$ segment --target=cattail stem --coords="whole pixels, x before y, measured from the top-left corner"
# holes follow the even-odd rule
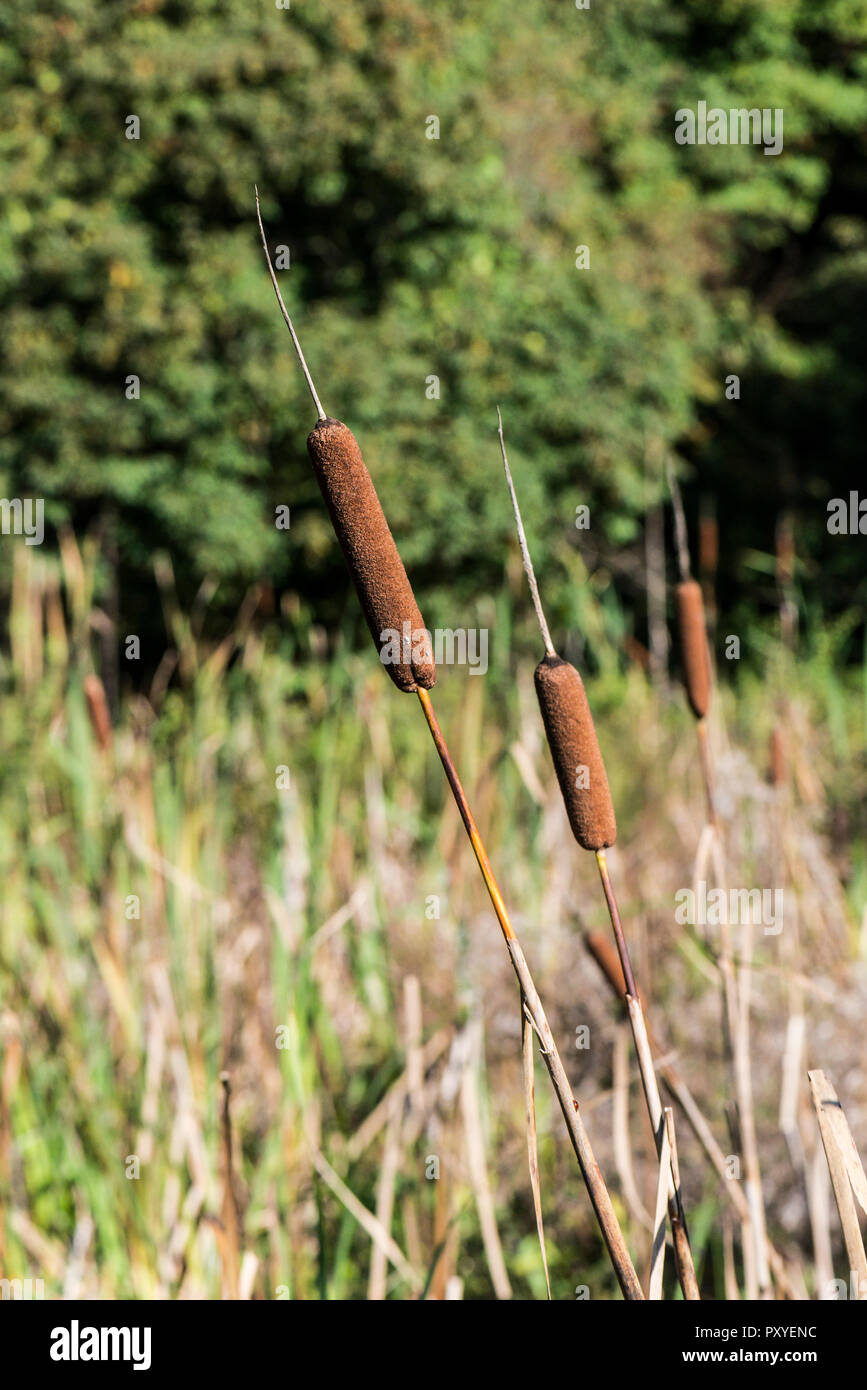
[[[624,975],[626,993],[637,999],[638,994],[621,920],[608,869],[606,851],[600,850],[595,853],[597,863]]]
[[[510,494],[523,562],[529,585],[531,596],[547,655],[553,658],[556,654],[542,606],[537,583],[510,469],[507,458],[504,439],[502,419],[499,407],[497,407],[499,439],[506,478]]]
[[[672,502],[675,525],[675,536],[681,582],[686,582],[691,578],[689,551],[684,510],[679,486],[670,459],[666,461],[667,479]]]
[[[288,327],[306,381],[318,413],[319,419],[323,421],[327,418],[318,395],[291,319],[284,303],[270,255],[261,216],[259,201],[258,187],[254,185],[257,218],[263,247],[270,276],[282,315]]]
[[[702,717],[696,723],[700,759],[707,803],[709,823],[717,834],[719,833],[719,824],[717,815],[712,760],[709,745],[706,717]]]
[[[512,924],[483,843],[434,710],[429,692],[421,686],[417,692],[432,737],[473,849],[509,952],[512,963],[534,1027],[540,1040],[542,1052],[602,1234],[624,1296],[629,1301],[643,1300],[644,1296],[609,1195],[594,1155],[546,1015]]]
[[[598,850],[596,858],[623,973],[626,1001],[646,1104],[660,1161],[665,1151],[664,1114],[646,1025],[607,863],[605,850]],[[678,1175],[672,1166],[668,1196],[668,1205],[677,1272],[685,1300],[700,1301],[700,1295],[688,1235]]]

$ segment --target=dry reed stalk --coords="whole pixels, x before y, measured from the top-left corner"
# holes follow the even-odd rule
[[[392,1222],[395,1191],[401,1152],[401,1114],[395,1111],[387,1125],[381,1160],[376,1196],[376,1218],[383,1230],[390,1233]],[[388,1257],[381,1243],[373,1240],[372,1245],[367,1294],[368,1301],[383,1301],[386,1296]]]
[[[722,1232],[723,1242],[724,1284],[726,1301],[740,1301],[740,1290],[737,1280],[734,1253],[734,1230],[731,1215],[726,1210],[723,1214]]]
[[[643,1012],[604,851],[616,841],[616,822],[607,776],[583,682],[577,670],[557,656],[545,618],[506,452],[501,414],[498,408],[498,433],[503,464],[533,604],[547,653],[537,667],[534,678],[546,736],[573,835],[581,847],[594,852],[624,976],[625,990],[641,1079],[658,1157],[665,1146],[663,1110],[643,1017]],[[685,1300],[698,1301],[699,1294],[679,1188],[669,1172],[668,1205],[678,1274]]]
[[[397,1244],[375,1215],[368,1210],[342,1180],[322,1153],[317,1148],[313,1148],[311,1157],[315,1170],[356,1221],[366,1232],[374,1243],[382,1248],[388,1260],[417,1293],[423,1288],[423,1281],[417,1270],[412,1267]]]
[[[726,1157],[699,1106],[674,1063],[666,1061],[659,1064],[659,1072],[667,1090],[680,1107],[694,1134],[720,1181],[721,1186],[741,1223],[751,1228],[750,1208],[740,1184],[731,1177]],[[621,962],[606,936],[600,932],[586,932],[584,936],[585,945],[595,960],[619,1004],[624,1007],[626,992]],[[783,1257],[766,1234],[765,1241],[768,1262],[779,1285],[791,1299],[802,1298],[799,1271],[790,1271]],[[666,1050],[647,1025],[652,1045],[657,1053],[664,1054]]]
[[[373,486],[353,437],[346,427],[326,417],[283,300],[269,254],[256,190],[257,221],[272,283],[320,418],[308,441],[308,448],[380,654],[382,633],[374,630],[373,621],[385,614],[389,626],[403,635],[405,620],[412,624],[418,609]],[[572,1090],[544,1010],[437,719],[428,690],[436,677],[432,660],[413,658],[388,671],[400,689],[416,692],[491,899],[534,1028],[540,1040],[543,1054],[603,1238],[625,1299],[642,1300],[644,1296],[609,1195],[591,1147]],[[363,505],[358,505],[341,485],[341,461],[349,467]],[[373,545],[381,547],[381,562],[377,568]],[[371,527],[369,537],[353,533]]]
[[[493,1286],[498,1300],[511,1300],[512,1291],[503,1256],[486,1162],[479,1078],[482,1061],[482,1037],[481,1020],[475,1017],[469,1025],[469,1051],[461,1080],[460,1103],[470,1180],[478,1213],[480,1231]]]
[[[612,1071],[612,1142],[617,1170],[624,1198],[635,1220],[649,1232],[653,1231],[652,1219],[639,1194],[633,1170],[630,1137],[629,1104],[629,1038],[631,1030],[628,1024],[618,1021],[614,1041]],[[611,951],[623,978],[616,952]]]
[[[867,1216],[867,1178],[844,1111],[833,1086],[822,1069],[808,1072],[811,1093],[839,1214],[850,1271],[855,1277],[859,1300],[867,1299],[867,1258],[858,1215],[858,1204]]]
[[[771,786],[778,790],[784,788],[787,781],[787,771],[786,742],[783,727],[776,723],[769,737],[769,753],[768,780]]]
[[[244,1301],[251,1301],[259,1266],[259,1257],[252,1251],[247,1251],[244,1255],[242,1260],[239,1281],[239,1300]]]
[[[346,1157],[351,1162],[356,1161],[390,1119],[393,1114],[400,1109],[410,1094],[414,1093],[415,1084],[408,1065],[394,1082],[378,1104],[369,1114],[349,1140],[346,1147]],[[453,1038],[453,1029],[445,1028],[435,1033],[422,1048],[421,1063],[423,1073],[427,1071],[448,1048]],[[417,1100],[413,1105],[413,1110],[417,1110],[419,1106]]]
[[[648,1283],[648,1300],[653,1301],[660,1301],[662,1297],[665,1250],[666,1246],[665,1235],[666,1212],[668,1205],[668,1190],[671,1179],[670,1173],[672,1156],[669,1141],[668,1126],[664,1122],[662,1132],[662,1139],[659,1151],[659,1165],[654,1220],[654,1232],[650,1271]],[[666,1120],[671,1111],[665,1111]]]
[[[523,994],[521,1000],[521,1021],[522,1065],[524,1088],[529,1170],[538,1237],[543,1266],[548,1300],[552,1300],[544,1230],[539,1172],[535,1101],[533,1027]]]
[[[815,1287],[820,1290],[827,1288],[833,1278],[833,1257],[830,1221],[830,1176],[827,1161],[821,1144],[817,1142],[809,1161],[807,1189],[807,1199],[813,1249]]]
[[[452,1203],[452,1178],[450,1165],[446,1164],[443,1168],[435,1190],[433,1230],[433,1252],[428,1271],[427,1286],[423,1297],[432,1301],[444,1301],[449,1281],[452,1276],[455,1250],[455,1220],[451,1213]]]

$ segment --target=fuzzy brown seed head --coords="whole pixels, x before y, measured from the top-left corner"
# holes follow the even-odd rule
[[[100,749],[104,751],[111,747],[112,737],[111,717],[105,690],[99,677],[92,673],[85,676],[83,684],[89,719]]]
[[[627,990],[622,966],[616,948],[612,943],[608,935],[602,932],[587,932],[584,936],[585,946],[596,961],[617,999],[621,1002]]]
[[[343,423],[330,418],[319,421],[307,439],[308,452],[375,644],[391,678],[401,691],[412,692],[420,686],[429,690],[436,682],[436,670],[426,629],[371,478],[352,432]]]
[[[685,687],[690,705],[697,718],[703,718],[710,706],[711,688],[711,676],[702,592],[699,583],[693,580],[680,582],[677,587],[677,605]]]
[[[785,784],[787,779],[787,766],[785,737],[781,727],[777,724],[772,730],[769,741],[769,760],[768,779],[772,786],[779,788]]]
[[[573,834],[583,848],[595,851],[613,845],[616,839],[616,823],[607,777],[582,679],[575,667],[556,656],[546,656],[537,666],[534,676],[536,691],[548,742]]]

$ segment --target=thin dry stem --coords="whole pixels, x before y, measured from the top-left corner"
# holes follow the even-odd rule
[[[686,525],[683,504],[679,486],[669,457],[666,461],[667,479],[672,502],[675,525],[675,532],[679,571],[682,582],[690,579],[690,561]]]
[[[285,306],[270,256],[260,211],[258,187],[254,185],[257,218],[268,269],[281,312],[288,328],[303,372],[321,421],[327,418],[318,395],[298,338],[289,314]]]
[[[549,629],[543,611],[534,570],[523,525],[519,506],[507,457],[504,439],[502,419],[499,407],[497,407],[498,421],[498,431],[505,473],[510,493],[524,568],[527,576],[533,603],[547,655],[556,656]]]
[[[481,1022],[475,1018],[470,1025],[471,1050],[465,1065],[461,1082],[460,1101],[470,1180],[476,1204],[482,1241],[496,1297],[500,1300],[509,1300],[513,1295],[503,1255],[487,1168],[479,1089],[479,1068],[481,1064]]]
[[[417,1291],[421,1291],[423,1284],[421,1276],[409,1263],[400,1248],[375,1215],[368,1210],[342,1180],[322,1153],[314,1146],[311,1156],[313,1165],[319,1175],[350,1214],[366,1232],[373,1242],[381,1247],[389,1261],[403,1278]]]
[[[749,1207],[740,1184],[732,1178],[725,1155],[695,1099],[674,1063],[666,1061],[659,1064],[659,1073],[669,1093],[678,1104],[719,1179],[722,1187],[741,1223],[750,1223]],[[622,970],[607,941],[601,934],[587,933],[585,942],[621,1006],[626,1003]],[[795,1271],[798,1283],[775,1245],[766,1237],[767,1257],[775,1278],[782,1289],[794,1300],[802,1297],[800,1271]],[[654,1037],[648,1023],[647,1031],[656,1052],[665,1050]]]
[[[867,1297],[867,1256],[860,1227],[857,1202],[867,1215],[867,1179],[845,1113],[833,1086],[822,1069],[808,1072],[812,1098],[830,1174],[850,1268],[857,1280],[858,1298]]]
[[[534,1029],[525,998],[521,993],[522,1064],[524,1085],[529,1170],[536,1223],[548,1299],[552,1300],[544,1230],[539,1172],[535,1101],[534,1070]]]
[[[663,1123],[659,1151],[659,1168],[654,1221],[654,1235],[649,1282],[648,1300],[657,1301],[662,1300],[662,1295],[665,1249],[665,1220],[668,1201],[667,1193],[671,1182],[671,1154],[667,1126]]]

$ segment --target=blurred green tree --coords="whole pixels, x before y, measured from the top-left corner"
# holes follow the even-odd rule
[[[803,512],[798,538],[824,601],[838,576],[857,584],[855,548],[827,543],[824,501],[850,478],[861,449],[855,402],[864,368],[864,152],[867,7],[857,3],[661,3],[582,9],[549,0],[507,7],[494,0],[371,0],[250,6],[243,0],[61,0],[40,14],[25,0],[7,0],[0,22],[5,208],[0,235],[0,300],[3,310],[0,484],[6,495],[44,495],[49,523],[101,521],[119,558],[121,611],[147,624],[154,550],[171,551],[182,595],[190,596],[206,574],[218,580],[217,612],[256,578],[341,606],[347,586],[303,453],[313,414],[265,273],[252,208],[257,181],[272,249],[285,246],[282,282],[324,404],[357,432],[431,624],[459,622],[456,607],[500,588],[510,518],[497,457],[495,404],[501,404],[521,498],[555,623],[575,617],[564,556],[576,542],[575,506],[589,504],[596,562],[631,545],[645,506],[662,492],[661,457],[676,451],[694,467],[695,488],[718,495],[725,580],[741,576],[745,548],[769,548],[779,508]],[[678,146],[673,113],[698,103],[785,108],[785,150],[775,159],[753,146]],[[739,374],[742,399],[725,401],[724,379]],[[274,527],[277,506],[291,508],[290,532]]]

